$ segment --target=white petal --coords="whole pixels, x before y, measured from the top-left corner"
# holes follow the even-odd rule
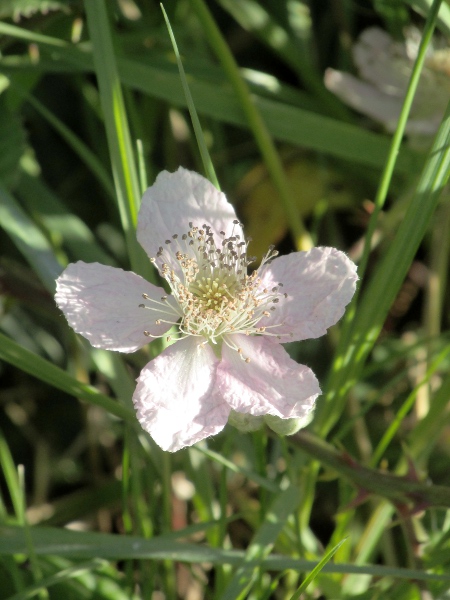
[[[162,288],[156,287],[134,273],[96,263],[85,263],[80,261],[69,265],[57,280],[57,290],[55,299],[59,307],[64,313],[71,327],[78,333],[87,338],[94,347],[125,352],[133,352],[149,343],[152,339],[144,335],[144,329],[155,335],[161,335],[172,326],[167,324],[155,325],[155,319],[177,320],[177,316],[172,308],[172,316],[158,310],[155,312],[138,307],[143,303],[150,305],[149,301],[143,300],[142,294],[145,293],[158,302],[165,293]]]
[[[215,385],[218,360],[208,344],[202,345],[203,338],[188,337],[172,345],[155,359],[146,365],[137,380],[138,385],[133,396],[133,400],[137,413],[137,417],[142,426],[162,449],[173,452],[221,431],[227,422],[230,409],[218,392]]]
[[[350,107],[384,125],[388,131],[395,131],[402,106],[402,99],[388,94],[381,91],[372,85],[364,82],[349,74],[333,70],[334,69],[326,69],[324,83],[329,90],[335,94]]]
[[[180,167],[175,173],[163,172],[159,174],[155,182],[144,194],[138,220],[137,236],[140,243],[150,257],[155,257],[159,247],[165,247],[165,240],[171,240],[174,234],[181,236],[189,231],[189,222],[201,228],[203,224],[209,225],[216,234],[222,231],[230,236],[234,226],[234,233],[243,237],[242,228],[238,225],[233,225],[236,215],[234,209],[228,202],[225,195],[217,190],[208,180],[196,173]],[[174,266],[178,265],[173,252],[164,254],[164,260]],[[220,244],[220,238],[216,235],[216,241]]]
[[[375,27],[364,30],[353,49],[353,57],[361,77],[386,93],[397,97],[402,101],[411,74],[412,64],[407,55],[405,44],[401,42],[396,42],[384,31]]]
[[[229,337],[230,341],[242,350],[242,356],[251,359],[247,364],[238,352],[230,348],[224,342],[222,350],[222,359],[217,372],[217,379],[220,392],[233,410],[257,416],[271,414],[282,418],[305,417],[313,410],[315,401],[320,392],[317,380],[313,372],[307,367],[292,360],[282,346],[262,336],[249,336],[238,334]]]
[[[261,319],[257,326],[278,325],[268,331],[278,334],[293,334],[288,337],[283,336],[280,341],[287,342],[319,337],[325,334],[327,329],[341,318],[356,289],[357,274],[355,264],[342,252],[333,248],[320,247],[304,252],[296,252],[274,259],[262,273],[262,287],[271,288],[282,282],[281,290],[289,296],[280,300],[270,317]]]

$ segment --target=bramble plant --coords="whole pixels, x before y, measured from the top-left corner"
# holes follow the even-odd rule
[[[448,286],[450,239],[450,130],[448,48],[450,12],[444,0],[357,3],[253,0],[172,0],[163,7],[149,0],[6,0],[0,3],[0,88],[1,362],[0,463],[0,600],[26,598],[124,600],[415,599],[447,598],[450,587],[449,375]]]
[[[181,168],[175,173],[162,172],[144,195],[138,219],[138,239],[170,289],[171,295],[132,273],[95,263],[88,264],[81,262],[69,265],[57,281],[56,301],[74,330],[86,337],[94,347],[131,353],[148,344],[149,340],[165,337],[166,342],[180,342],[164,351],[141,371],[133,400],[140,423],[164,450],[176,451],[217,433],[229,422],[243,431],[258,430],[267,415],[269,427],[281,433],[294,433],[311,422],[316,398],[321,391],[311,369],[294,362],[278,344],[319,337],[341,317],[355,290],[357,277],[355,265],[343,253],[331,248],[318,248],[277,258],[277,252],[271,246],[258,268],[248,274],[248,268],[256,258],[249,254],[241,226],[225,196],[200,175]],[[172,327],[176,335],[166,335]]]

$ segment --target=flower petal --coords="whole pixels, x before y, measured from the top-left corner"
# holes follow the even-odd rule
[[[363,31],[353,49],[353,57],[361,77],[375,86],[380,90],[392,96],[396,96],[401,102],[404,96],[412,70],[412,63],[408,57],[404,43],[394,41],[389,34],[377,27],[372,27]]]
[[[163,323],[157,326],[154,321],[159,318],[171,321],[179,319],[174,309],[167,303],[167,307],[158,305],[156,311],[139,308],[140,304],[152,305],[150,301],[144,301],[141,294],[146,293],[153,300],[160,301],[165,292],[162,288],[156,287],[134,273],[96,263],[85,263],[80,261],[69,265],[57,280],[56,302],[65,315],[71,327],[78,333],[87,338],[94,347],[125,352],[133,352],[149,343],[152,339],[143,334],[145,329],[153,335],[161,335],[170,328],[171,324]],[[173,313],[172,315],[161,312],[165,310]]]
[[[334,70],[330,68],[326,70],[324,81],[326,87],[350,107],[384,125],[388,131],[395,131],[402,106],[402,99],[388,94],[381,91],[372,85],[358,79],[352,75]]]
[[[342,252],[333,248],[319,247],[306,252],[296,252],[276,258],[264,269],[261,278],[261,287],[271,288],[279,283],[283,284],[282,290],[289,297],[280,300],[271,316],[260,321],[257,326],[278,325],[269,331],[284,336],[281,341],[286,342],[320,337],[325,334],[327,329],[341,318],[347,305],[355,292],[357,277],[355,264]]]
[[[242,228],[238,225],[232,225],[237,216],[232,206],[227,200],[225,195],[206,179],[200,175],[180,167],[174,174],[164,171],[159,174],[154,184],[147,189],[143,197],[138,219],[137,238],[147,253],[149,257],[155,257],[160,246],[165,247],[165,240],[171,240],[174,234],[181,236],[189,231],[189,222],[201,228],[203,224],[209,225],[216,234],[223,230],[229,236],[234,229],[234,233],[243,237]],[[170,263],[173,268],[178,266],[174,252],[164,254],[164,261]]]
[[[146,365],[137,380],[138,385],[133,396],[133,400],[137,413],[137,417],[142,426],[162,449],[173,452],[221,431],[227,422],[230,409],[216,389],[215,384],[218,360],[210,346],[204,343],[203,338],[188,337],[172,345],[155,359]]]
[[[271,414],[282,418],[305,417],[313,410],[315,401],[320,392],[319,384],[313,372],[307,367],[292,360],[282,346],[262,336],[250,336],[236,334],[229,337],[229,341],[242,349],[242,356],[251,359],[248,363],[243,360],[240,353],[224,344],[222,350],[222,360],[218,368],[217,377],[219,391],[234,411],[248,413],[257,416]]]

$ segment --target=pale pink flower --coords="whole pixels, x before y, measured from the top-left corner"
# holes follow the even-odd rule
[[[354,109],[383,124],[389,132],[395,131],[402,107],[407,87],[420,42],[420,32],[414,28],[405,29],[405,42],[394,41],[388,33],[376,27],[364,30],[353,48],[353,58],[360,77],[327,68],[325,75],[325,86]],[[446,108],[450,91],[450,51],[448,47],[437,48],[430,45],[428,51],[406,129],[407,133],[421,136],[434,134],[440,124]],[[434,43],[439,47],[439,42]]]
[[[357,278],[355,265],[344,253],[332,248],[319,248],[275,258],[277,253],[270,249],[258,270],[248,275],[247,267],[251,263],[241,225],[226,197],[202,176],[181,168],[175,173],[163,172],[145,193],[139,215],[137,237],[171,292],[155,286],[135,274],[111,267],[80,262],[69,265],[58,279],[56,300],[73,329],[88,339],[94,347],[124,352],[134,352],[156,338],[170,335],[176,341],[142,369],[133,398],[140,424],[164,450],[175,451],[221,431],[230,417],[231,422],[259,421],[266,415],[284,420],[299,419],[300,426],[309,422],[320,389],[313,371],[290,358],[280,343],[319,337],[341,317],[354,292]]]

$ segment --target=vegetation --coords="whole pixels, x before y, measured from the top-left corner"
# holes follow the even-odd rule
[[[434,32],[442,49],[450,32],[450,5],[440,0],[167,0],[164,5],[181,58],[192,103],[182,82],[167,24],[158,2],[140,0],[0,0],[0,308],[0,599],[221,599],[425,600],[449,597],[450,581],[450,361],[449,314],[450,194],[447,186],[450,157],[450,110],[446,112],[435,134],[417,137],[407,133],[408,112],[418,94],[420,73],[429,67],[427,47]],[[55,280],[68,263],[81,260],[123,267],[156,282],[156,274],[136,240],[135,229],[142,192],[162,169],[174,171],[181,165],[217,179],[253,240],[251,250],[260,259],[272,243],[284,254],[316,245],[337,247],[357,262],[361,285],[344,318],[322,338],[286,345],[291,357],[315,370],[323,391],[310,427],[290,437],[279,437],[268,429],[243,434],[229,424],[220,435],[173,454],[162,451],[138,425],[131,400],[139,370],[162,349],[159,341],[130,356],[95,349],[72,331],[54,302]],[[324,86],[325,68],[355,73],[351,47],[363,30],[376,25],[401,43],[407,25],[421,30],[421,44],[407,77],[406,99],[394,134],[345,105]],[[441,88],[431,86],[427,99],[450,90],[447,53]]]

